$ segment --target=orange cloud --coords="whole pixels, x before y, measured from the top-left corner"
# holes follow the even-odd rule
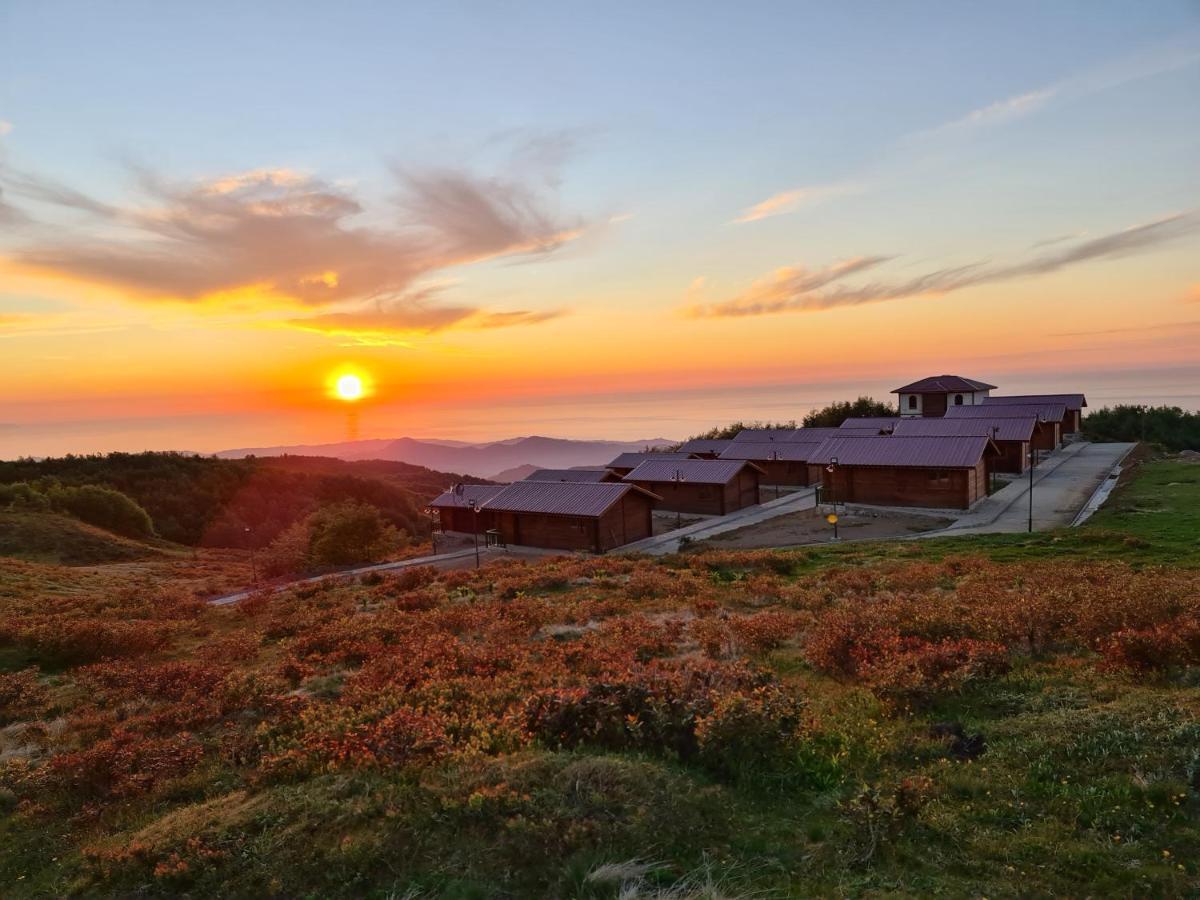
[[[1200,214],[1193,211],[1177,214],[1078,243],[1064,249],[1003,265],[989,264],[983,261],[935,270],[896,281],[878,281],[855,287],[838,284],[847,277],[877,267],[891,258],[882,256],[862,256],[815,272],[801,267],[785,267],[751,285],[749,289],[727,301],[715,304],[689,306],[684,313],[692,317],[743,317],[788,312],[807,312],[933,294],[943,294],[970,287],[1051,273],[1088,261],[1123,257],[1148,250],[1200,230]]]
[[[544,256],[583,233],[582,221],[557,213],[544,191],[521,181],[451,170],[397,172],[399,191],[390,226],[354,224],[364,208],[349,190],[291,170],[264,169],[189,183],[171,183],[147,171],[137,172],[142,203],[114,207],[67,186],[30,175],[4,175],[8,188],[31,208],[84,213],[83,225],[48,227],[0,197],[0,217],[28,222],[24,236],[8,231],[11,264],[26,272],[108,287],[141,301],[212,302],[236,296],[243,303],[253,297],[318,308],[343,307],[348,303],[374,304],[358,311],[337,310],[299,321],[332,334],[357,329],[369,319],[379,326],[382,308],[385,330],[442,329],[479,313],[483,322],[491,315],[466,306],[441,306],[413,296],[416,280],[459,266],[497,257]]]

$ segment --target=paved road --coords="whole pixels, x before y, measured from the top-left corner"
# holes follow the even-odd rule
[[[1071,525],[1092,496],[1135,445],[1131,443],[1077,443],[1059,451],[1036,470],[1033,494],[1033,526],[1038,531]],[[947,529],[929,535],[946,535],[975,533],[1020,532],[1028,529],[1029,497],[1028,478],[1022,478],[1005,487]]]

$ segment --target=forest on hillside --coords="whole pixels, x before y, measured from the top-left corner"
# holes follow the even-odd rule
[[[294,523],[329,505],[354,501],[378,509],[388,524],[417,539],[429,534],[430,522],[423,510],[427,501],[464,476],[396,462],[378,461],[349,462],[327,458],[289,457],[222,459],[175,453],[146,452],[0,461],[0,486],[27,485],[49,498],[70,497],[78,507],[87,499],[110,502],[113,508],[128,505],[113,497],[101,497],[97,491],[118,492],[147,514],[151,527],[149,532],[123,530],[80,514],[81,519],[132,536],[154,534],[169,541],[192,546],[233,547],[265,547]],[[124,509],[120,521],[137,520],[137,514]],[[71,512],[62,502],[55,507]]]

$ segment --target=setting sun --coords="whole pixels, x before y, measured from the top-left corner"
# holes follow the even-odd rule
[[[336,382],[335,389],[336,396],[340,399],[347,401],[355,401],[361,399],[364,394],[364,387],[362,379],[356,374],[346,374],[339,377]]]

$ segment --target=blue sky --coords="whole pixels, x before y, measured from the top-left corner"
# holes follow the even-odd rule
[[[141,332],[225,328],[248,356],[282,352],[319,365],[346,346],[346,332],[318,335],[243,333],[274,315],[284,326],[318,307],[360,325],[386,301],[391,345],[409,348],[411,361],[364,350],[359,365],[405,369],[405,378],[451,389],[444,359],[501,360],[508,345],[527,363],[531,347],[551,346],[550,357],[587,361],[567,373],[583,382],[600,370],[588,340],[616,335],[619,316],[641,317],[680,336],[666,355],[679,372],[723,371],[720,337],[778,352],[813,335],[812,366],[791,372],[775,358],[769,378],[843,376],[818,350],[842,333],[870,340],[904,327],[900,309],[933,310],[942,322],[1003,289],[1033,310],[1055,311],[1054,332],[1078,330],[1081,310],[1109,323],[1192,327],[1198,316],[1195,214],[1200,198],[1200,9],[1196,2],[731,4],[433,3],[58,3],[0,0],[0,196],[22,215],[2,225],[0,330],[21,377],[55,383],[42,399],[64,404],[88,382],[44,374],[46,328],[11,318],[41,312],[115,330],[132,349]],[[423,262],[361,294],[346,287],[328,305],[280,288],[277,270],[244,265],[215,293],[240,297],[235,305],[198,312],[185,288],[81,267],[77,252],[108,239],[156,252],[164,236],[139,234],[131,213],[178,203],[228,177],[268,171],[292,173],[252,188],[288,197],[299,177],[354,208],[332,227],[390,234],[399,181],[433,171],[470,173],[501,217],[515,203],[537,252],[509,233],[475,252]],[[1017,368],[1055,345],[1020,346],[1013,328],[976,315],[968,335],[997,335],[988,353]],[[46,185],[63,186],[122,212],[104,218],[77,202],[46,201]],[[617,374],[646,379],[667,365],[639,346]],[[521,328],[462,332],[457,324],[518,311]],[[1110,236],[1165,220],[1145,241],[1109,248]],[[753,381],[747,353],[729,351],[728,378]],[[256,370],[247,360],[227,389],[283,376]],[[267,284],[271,300],[255,310],[242,287]],[[97,338],[57,335],[71,353],[86,353]],[[138,171],[172,186],[154,198],[138,185]],[[182,360],[170,379],[186,386],[201,362]],[[947,278],[947,271],[982,265],[986,278]],[[1144,348],[1123,362],[1178,361]],[[835,267],[852,260],[875,261],[845,277]],[[1062,265],[1026,265],[1066,249]],[[1108,353],[1103,347],[1072,362],[1093,364]],[[689,341],[708,352],[703,361],[688,360]],[[313,278],[336,266],[314,257]],[[514,364],[529,383],[546,374]],[[681,309],[710,320],[684,324]]]

